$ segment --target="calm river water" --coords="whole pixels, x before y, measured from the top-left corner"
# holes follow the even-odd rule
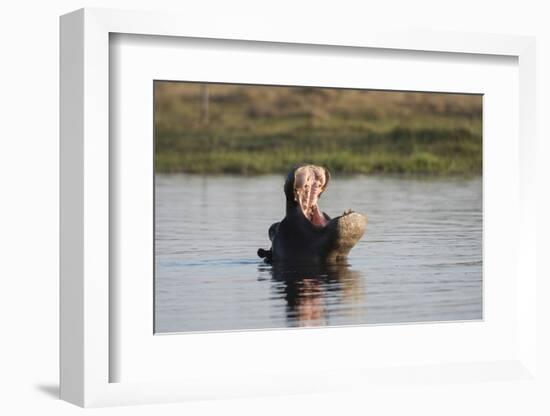
[[[367,214],[369,222],[365,236],[350,253],[348,264],[307,270],[281,270],[262,263],[256,254],[258,247],[269,248],[268,226],[284,217],[283,176],[236,177],[232,176],[158,175],[156,179],[156,201],[155,332],[175,332],[249,329],[325,325],[350,325],[482,319],[482,179],[415,179],[368,177],[333,177],[320,202],[320,208],[332,217],[339,215],[347,208]]]

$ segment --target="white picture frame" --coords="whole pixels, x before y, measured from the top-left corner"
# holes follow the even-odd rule
[[[197,398],[238,397],[259,394],[311,392],[339,389],[346,385],[362,386],[416,380],[461,380],[476,382],[486,379],[522,380],[536,376],[536,312],[535,229],[533,180],[535,173],[535,42],[533,38],[504,35],[453,33],[403,32],[371,30],[348,33],[330,33],[314,26],[305,34],[297,28],[266,25],[234,28],[231,23],[221,20],[211,25],[181,15],[100,9],[82,9],[61,17],[61,327],[60,352],[61,398],[81,406],[97,406],[190,400]],[[113,225],[111,173],[117,170],[110,155],[110,74],[109,70],[110,34],[120,34],[243,41],[277,43],[284,49],[286,45],[329,45],[333,48],[366,48],[431,52],[442,54],[494,55],[517,57],[519,92],[519,144],[516,197],[518,238],[512,249],[517,259],[517,270],[512,271],[517,279],[517,327],[513,340],[518,345],[498,359],[473,362],[451,362],[445,356],[439,364],[417,361],[413,376],[409,367],[384,366],[377,368],[370,367],[367,375],[359,364],[358,369],[328,367],[319,370],[332,376],[319,378],[319,372],[303,370],[297,374],[284,370],[257,375],[256,379],[244,380],[229,370],[218,374],[195,368],[189,376],[143,381],[113,380],[113,366],[122,358],[112,344],[120,329],[112,319],[118,307],[114,294],[118,289],[110,279],[116,261],[110,252],[110,229]],[[351,328],[337,334],[330,330],[307,331],[307,338],[321,340],[341,335],[352,340],[357,329]],[[443,330],[450,334],[456,329],[450,327]],[[414,325],[404,331],[415,332]]]

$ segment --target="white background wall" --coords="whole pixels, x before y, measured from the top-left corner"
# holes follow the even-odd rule
[[[47,1],[4,1],[0,9],[0,121],[0,202],[0,323],[0,414],[74,414],[82,410],[56,399],[58,379],[58,62],[58,16],[83,6],[168,10],[177,10],[203,17],[220,14],[228,17],[245,14],[253,18],[280,22],[283,31],[287,20],[303,23],[305,31],[310,20],[327,21],[327,31],[352,26],[359,28],[375,23],[393,26],[496,33],[537,35],[538,43],[539,221],[540,254],[548,253],[549,220],[543,215],[550,211],[549,162],[549,129],[545,120],[550,114],[550,12],[546,11],[544,1],[467,0],[455,1],[428,0],[330,1],[198,1],[138,0],[86,1],[51,0]],[[475,415],[479,414],[524,415],[550,414],[548,395],[550,387],[535,389],[528,382],[519,387],[502,383],[482,385],[442,385],[428,390],[424,387],[407,388],[391,387],[375,395],[354,396],[346,393],[327,395],[222,401],[94,410],[99,414],[191,414],[195,415],[308,413],[335,414],[418,414]],[[540,323],[543,352],[550,351],[548,319]],[[539,272],[550,277],[549,268],[541,254],[539,258]],[[543,281],[537,289],[543,294],[550,294],[549,284]],[[545,317],[550,316],[546,302],[538,302]],[[542,355],[541,364],[549,375],[548,359]]]

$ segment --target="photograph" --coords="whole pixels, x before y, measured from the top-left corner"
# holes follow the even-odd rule
[[[334,88],[323,86],[283,86],[154,80],[154,334],[224,331],[268,330],[304,327],[327,327],[475,321],[483,320],[483,94]]]

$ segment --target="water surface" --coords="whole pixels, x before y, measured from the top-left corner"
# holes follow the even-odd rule
[[[347,264],[313,268],[281,268],[263,264],[256,254],[258,247],[269,248],[268,226],[284,217],[283,176],[252,177],[177,175],[156,175],[155,211],[155,332],[172,332],[253,329],[324,325],[350,325],[482,319],[482,179],[417,179],[366,177],[333,177],[320,202],[321,209],[331,216],[339,216],[347,207],[368,214],[367,233],[350,254]]]

